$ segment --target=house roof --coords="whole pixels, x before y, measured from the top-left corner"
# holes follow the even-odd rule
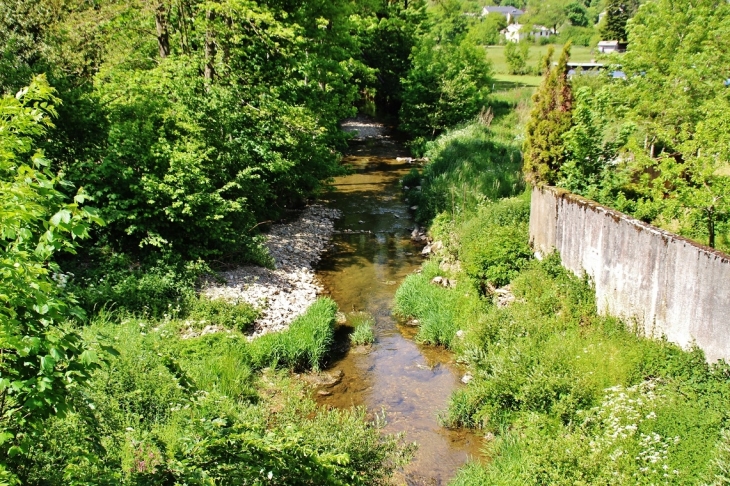
[[[483,8],[483,13],[500,13],[504,14],[521,15],[525,12],[512,6],[487,6]]]

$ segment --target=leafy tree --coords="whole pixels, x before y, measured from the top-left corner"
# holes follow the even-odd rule
[[[527,12],[525,21],[530,24],[537,24],[546,26],[557,30],[558,26],[562,25],[566,20],[567,16],[566,7],[568,0],[551,0],[547,2],[540,0],[531,0],[528,3]]]
[[[492,12],[476,23],[471,27],[467,35],[467,40],[477,45],[497,45],[500,41],[501,31],[506,28],[507,24],[506,18],[501,14],[496,12]]]
[[[575,96],[575,104],[572,116],[572,127],[563,136],[567,153],[565,162],[560,168],[558,185],[579,194],[595,197],[595,191],[604,183],[607,176],[606,172],[615,170],[614,164],[620,149],[624,147],[635,126],[630,122],[622,125],[614,139],[607,139],[606,134],[608,122],[608,113],[611,97],[611,85],[595,92],[586,85],[577,89]]]
[[[400,2],[388,3],[379,10],[371,23],[364,28],[361,35],[362,40],[363,60],[371,68],[376,69],[375,98],[377,107],[389,113],[397,114],[402,102],[402,89],[401,80],[411,68],[410,53],[417,43],[426,17],[425,1],[412,0],[404,6]],[[362,87],[363,91],[367,89],[367,85]]]
[[[526,74],[528,55],[529,57],[529,43],[525,41],[519,43],[509,42],[505,45],[504,52],[505,59],[508,66],[509,74]]]
[[[565,8],[566,18],[572,25],[582,27],[587,27],[590,22],[588,11],[584,5],[580,2],[575,2],[568,4]]]
[[[727,167],[730,162],[730,154],[725,150],[730,141],[730,127],[728,123],[729,91],[722,81],[728,77],[722,66],[728,65],[730,58],[723,46],[730,41],[730,7],[724,2],[706,0],[699,2],[657,0],[642,7],[629,25],[629,40],[632,47],[625,57],[625,70],[641,75],[632,77],[621,92],[622,104],[628,108],[627,118],[634,121],[641,130],[648,158],[639,157],[645,169],[660,174],[656,180],[646,182],[651,189],[648,196],[664,209],[666,219],[685,221],[680,231],[689,236],[701,238],[714,247],[719,225],[726,224],[728,209],[727,184]]]
[[[74,252],[76,239],[88,237],[90,222],[101,223],[93,209],[81,205],[88,197],[80,189],[70,204],[58,187],[67,184],[60,176],[54,176],[42,151],[33,149],[35,139],[43,135],[51,124],[50,118],[55,115],[53,104],[58,101],[44,77],[38,77],[16,95],[0,97],[0,264],[0,422],[0,480],[5,465],[28,447],[34,429],[48,416],[66,413],[69,408],[68,391],[86,381],[97,360],[92,350],[85,347],[78,334],[63,327],[65,321],[83,316],[72,296],[64,294],[65,276],[54,261],[54,256],[62,252]]]
[[[403,81],[404,91],[404,101],[400,115],[402,128],[413,135],[432,138],[445,129],[474,116],[486,105],[491,81],[492,69],[483,49],[466,42],[457,45],[449,43],[438,44],[434,38],[428,36],[413,53],[413,67]]]
[[[565,141],[563,135],[571,128],[573,103],[571,90],[567,77],[567,64],[570,52],[570,42],[563,47],[557,66],[552,66],[553,47],[550,47],[544,61],[544,74],[542,83],[533,97],[534,106],[526,128],[526,137],[523,149],[524,157],[524,172],[526,180],[534,185],[543,184],[555,184],[559,169],[566,159]]]

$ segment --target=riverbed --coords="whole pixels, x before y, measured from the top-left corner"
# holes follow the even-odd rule
[[[325,198],[324,204],[341,212],[342,216],[336,223],[331,250],[325,254],[316,271],[318,280],[344,313],[367,312],[375,318],[376,343],[370,348],[353,348],[343,353],[329,367],[330,372],[342,372],[343,379],[327,396],[315,395],[320,404],[340,408],[364,405],[373,413],[386,412],[387,423],[384,432],[405,432],[407,440],[417,442],[419,446],[415,459],[403,472],[398,481],[410,485],[444,485],[469,458],[478,458],[481,439],[472,432],[445,429],[438,424],[438,413],[446,408],[449,396],[459,385],[463,371],[453,360],[452,354],[441,348],[418,345],[414,339],[418,329],[398,322],[391,312],[395,291],[406,276],[417,270],[423,260],[420,245],[409,238],[415,225],[411,212],[402,199],[399,180],[413,168],[404,145],[385,130],[377,130],[372,121],[360,122],[363,127],[360,139],[352,141],[344,162],[352,166],[351,174],[335,179],[335,191]],[[346,340],[349,329],[345,324],[339,332],[339,340]],[[349,128],[359,126],[357,120],[350,123]]]

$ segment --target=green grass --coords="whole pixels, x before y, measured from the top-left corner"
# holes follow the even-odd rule
[[[492,87],[493,92],[508,91],[517,88],[535,88],[541,85],[542,80],[542,76],[530,75],[514,75],[498,73],[493,76],[495,81]]]
[[[415,217],[422,222],[429,221],[443,210],[453,213],[472,210],[484,201],[519,194],[524,190],[524,183],[519,172],[521,164],[520,143],[509,130],[500,130],[505,126],[502,111],[513,112],[509,107],[514,103],[510,100],[494,99],[495,121],[491,127],[475,122],[453,130],[426,146],[426,155],[431,161],[420,174],[414,170],[404,181],[404,185],[410,188],[406,193],[407,204],[419,206]],[[416,186],[422,187],[417,191]]]
[[[487,56],[493,64],[494,69],[497,74],[508,74],[508,69],[504,53],[504,46],[487,46]],[[592,52],[592,48],[572,45],[570,62],[589,62],[593,59],[597,58],[599,54]],[[539,46],[537,45],[531,45],[529,50],[528,61],[528,67],[534,66],[541,62],[546,54],[549,47],[548,45]],[[563,45],[553,45],[556,53],[554,59],[556,62]]]
[[[250,354],[253,366],[259,368],[267,366],[300,369],[310,368],[318,370],[325,356],[333,341],[337,306],[333,300],[328,298],[320,298],[308,308],[305,313],[294,320],[286,331],[278,333],[270,333],[253,340],[250,346]]]
[[[350,339],[353,345],[372,345],[375,341],[374,326],[375,322],[373,317],[367,313],[359,312],[348,315],[348,322],[354,329],[353,333],[350,335]]]
[[[66,485],[71,484],[137,485],[142,484],[322,484],[386,485],[393,472],[411,459],[414,448],[397,436],[381,434],[382,419],[369,420],[364,409],[339,411],[319,408],[289,369],[260,368],[267,365],[299,369],[319,366],[331,340],[336,306],[331,299],[320,299],[285,332],[265,336],[249,343],[244,335],[234,330],[187,339],[180,337],[189,324],[173,319],[156,320],[102,311],[83,332],[102,361],[85,389],[75,389],[71,399],[77,406],[77,411],[49,418],[24,451],[13,458],[3,458],[26,484]],[[113,353],[102,350],[100,344],[113,346]]]

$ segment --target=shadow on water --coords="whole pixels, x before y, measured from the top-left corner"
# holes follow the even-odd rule
[[[323,258],[317,272],[320,281],[344,312],[364,311],[374,316],[377,341],[370,349],[354,348],[336,355],[330,369],[343,371],[343,380],[330,390],[331,396],[316,396],[319,404],[342,408],[364,405],[372,412],[386,411],[387,418],[386,432],[407,432],[407,440],[419,443],[418,455],[403,473],[402,482],[409,485],[445,485],[467,458],[478,456],[481,439],[471,432],[449,430],[439,426],[436,414],[446,408],[448,397],[460,384],[461,374],[450,353],[442,349],[418,345],[414,340],[417,329],[399,324],[391,312],[394,293],[405,277],[416,270],[422,261],[421,248],[410,240],[410,233],[415,224],[401,196],[399,181],[411,168],[409,164],[397,161],[396,157],[408,155],[403,147],[390,139],[351,143],[351,154],[345,159],[352,167],[352,174],[335,179],[336,191],[329,195],[328,204],[341,210],[344,216],[337,222],[332,250]],[[344,341],[350,329],[344,325],[337,335]]]

